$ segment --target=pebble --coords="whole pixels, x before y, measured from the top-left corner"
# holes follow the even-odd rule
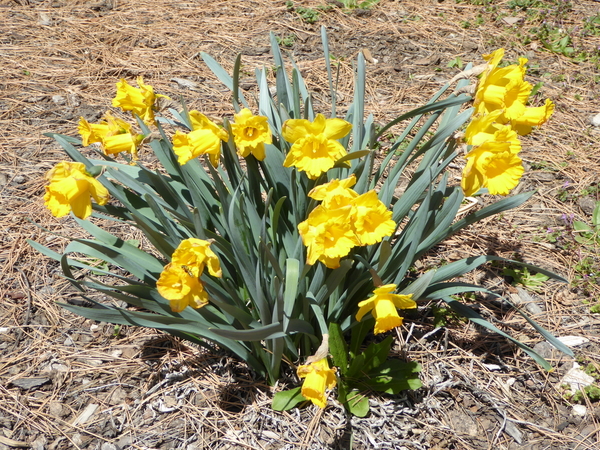
[[[106,443],[106,442],[102,444],[101,449],[102,450],[118,450],[116,445],[111,443]]]
[[[572,414],[575,416],[580,416],[582,417],[586,415],[587,411],[587,409],[585,405],[574,405],[572,409]]]
[[[66,99],[64,96],[58,95],[54,95],[53,97],[52,95],[52,100],[55,104],[60,105],[62,105],[66,103]]]
[[[600,127],[600,113],[590,118],[591,123],[593,126]]]
[[[16,184],[21,184],[25,182],[25,177],[21,175],[18,175],[13,178],[13,182],[18,183]]]

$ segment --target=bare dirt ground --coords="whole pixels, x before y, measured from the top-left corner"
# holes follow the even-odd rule
[[[598,382],[600,375],[600,315],[593,313],[600,297],[598,239],[582,245],[574,239],[573,220],[592,224],[591,213],[600,196],[600,130],[589,119],[600,112],[600,3],[593,0],[444,0],[379,1],[371,10],[342,8],[341,2],[299,1],[292,6],[283,1],[254,0],[189,1],[143,0],[0,0],[0,448],[69,449],[484,449],[600,449],[600,408],[597,396],[571,398],[560,381],[575,362]],[[228,92],[202,63],[199,52],[207,52],[230,70],[237,53],[243,53],[243,88],[252,93],[254,67],[271,66],[268,32],[273,31],[297,62],[315,95],[317,109],[328,110],[327,83],[319,35],[320,25],[328,29],[332,54],[340,65],[340,106],[348,105],[352,94],[352,62],[362,50],[368,59],[367,110],[381,123],[423,103],[467,62],[482,63],[481,55],[505,46],[509,63],[521,56],[529,58],[529,81],[545,83],[533,101],[539,105],[547,96],[556,102],[556,113],[548,124],[523,140],[523,155],[528,171],[516,191],[537,190],[532,199],[521,208],[486,221],[452,238],[422,261],[425,266],[481,254],[518,258],[557,272],[570,280],[569,286],[549,281],[537,292],[515,289],[499,267],[487,267],[464,280],[479,282],[516,300],[531,295],[528,307],[537,321],[556,335],[584,337],[587,341],[575,347],[575,360],[553,351],[512,308],[484,297],[464,298],[495,324],[543,353],[556,369],[548,374],[504,339],[442,312],[436,303],[421,305],[398,334],[398,355],[421,363],[423,388],[394,397],[373,397],[368,418],[350,418],[335,401],[322,411],[313,406],[280,414],[269,409],[273,389],[263,384],[244,365],[219,352],[204,352],[161,333],[88,321],[65,312],[54,303],[77,300],[77,294],[60,276],[60,268],[31,249],[25,239],[33,239],[59,251],[67,244],[63,236],[83,236],[70,218],[55,220],[43,206],[43,174],[65,155],[43,132],[57,132],[75,136],[79,116],[95,122],[109,107],[117,79],[141,76],[160,93],[184,98],[190,106],[216,118],[232,115]],[[136,230],[120,230],[126,238],[140,238]],[[190,80],[187,87],[174,79]]]

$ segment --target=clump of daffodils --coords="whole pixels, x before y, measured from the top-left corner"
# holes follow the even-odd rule
[[[334,269],[340,267],[340,258],[347,256],[355,246],[363,246],[376,244],[392,234],[396,228],[396,223],[391,219],[392,214],[378,198],[377,193],[373,190],[361,195],[350,189],[357,181],[353,174],[350,178],[343,180],[336,179],[316,187],[308,193],[309,197],[322,202],[319,206],[312,210],[307,219],[298,225],[298,229],[307,248],[307,263],[312,265],[320,260],[327,268]]]
[[[403,325],[402,310],[416,309],[420,299],[457,304],[450,295],[463,289],[451,280],[490,259],[463,260],[413,276],[408,272],[422,254],[471,222],[454,222],[463,199],[485,187],[492,194],[507,195],[523,174],[518,136],[545,122],[553,112],[553,103],[535,109],[526,105],[532,86],[523,79],[525,59],[513,66],[497,68],[504,51],[499,50],[489,55],[474,97],[450,95],[447,99],[426,106],[434,119],[442,115],[445,125],[426,135],[435,120],[426,121],[397,162],[392,158],[403,137],[393,145],[381,168],[371,174],[377,140],[372,117],[362,120],[364,99],[356,98],[345,119],[314,112],[308,98],[296,98],[306,90],[297,71],[290,82],[283,67],[277,70],[277,102],[265,91],[254,108],[238,92],[230,115],[216,122],[197,110],[169,110],[172,118],[157,118],[161,96],[140,77],[135,87],[120,79],[112,105],[137,119],[135,125],[108,111],[97,124],[80,118],[78,129],[82,147],[95,146],[102,151],[101,159],[88,158],[66,137],[54,135],[74,162],[61,162],[48,172],[44,202],[56,218],[70,214],[83,220],[94,215],[141,229],[152,248],[138,248],[86,220],[78,222],[93,238],[74,241],[64,250],[69,259],[37,243],[30,243],[46,255],[60,261],[69,279],[83,290],[96,289],[136,308],[121,308],[103,304],[101,309],[63,305],[68,310],[92,319],[102,310],[102,320],[157,328],[200,345],[215,344],[233,353],[274,385],[279,380],[282,362],[293,361],[301,387],[279,393],[272,406],[286,410],[303,400],[325,408],[329,393],[337,391],[338,399],[352,414],[365,415],[368,411],[367,391],[394,393],[419,387],[418,365],[389,358],[393,337],[374,340],[367,335],[387,333]],[[457,155],[452,135],[470,119],[464,136],[470,147],[461,185],[450,185],[447,167]],[[88,265],[75,259],[81,254],[106,261],[105,276],[114,278],[114,285],[101,285],[87,274]],[[520,194],[513,201],[478,211],[480,219],[523,203],[532,194]],[[405,193],[395,195],[404,169],[422,155],[419,170],[412,171]],[[152,171],[142,164],[147,146],[163,167]],[[404,115],[416,124],[426,111],[422,107]],[[226,72],[206,55],[202,56],[218,77]],[[545,361],[530,348],[507,336],[544,366]],[[364,85],[364,63],[358,64],[357,83]],[[474,109],[459,113],[459,106],[473,99]],[[266,86],[266,73],[259,72],[259,86]],[[83,277],[74,277],[72,270],[83,270]],[[381,134],[401,119],[382,127]]]
[[[503,48],[483,57],[488,61],[477,85],[474,101],[475,108],[472,120],[465,132],[466,143],[473,147],[466,155],[467,163],[464,169],[461,185],[466,196],[472,195],[482,188],[487,188],[490,194],[499,195],[507,195],[518,183],[524,172],[522,161],[518,156],[521,146],[518,136],[529,134],[534,126],[540,126],[548,120],[554,111],[554,104],[548,98],[543,106],[537,107],[526,106],[533,88],[531,84],[525,80],[527,58],[519,58],[519,64],[498,68],[504,54]]]

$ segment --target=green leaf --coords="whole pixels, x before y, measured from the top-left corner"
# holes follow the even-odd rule
[[[364,394],[355,389],[353,389],[347,394],[346,398],[346,402],[344,405],[349,412],[355,416],[360,417],[366,417],[368,414],[370,409],[368,399],[368,397]]]
[[[592,214],[592,223],[596,228],[600,227],[600,202],[599,200],[596,204]]]
[[[225,338],[213,333],[204,325],[197,321],[174,317],[161,316],[157,314],[126,310],[115,308],[109,308],[101,309],[80,307],[72,305],[59,303],[63,308],[88,319],[107,322],[115,324],[140,326],[162,330],[177,336],[200,343],[197,337],[208,339],[231,351],[258,371],[262,376],[266,375],[264,366],[249,350],[244,344]]]
[[[364,352],[365,358],[361,370],[364,373],[370,372],[386,361],[390,351],[393,342],[393,338],[390,334],[382,342],[370,344]]]
[[[233,78],[229,75],[225,69],[213,58],[209,55],[201,51],[200,55],[205,63],[209,68],[217,77],[228,89],[233,90],[234,86]],[[248,104],[244,98],[243,94],[239,88],[236,94],[236,98],[240,100],[244,107],[249,108]]]
[[[330,352],[333,358],[334,364],[339,368],[342,375],[346,375],[348,368],[348,350],[345,339],[344,339],[340,325],[336,323],[329,323],[329,340]]]
[[[364,353],[360,353],[352,358],[350,362],[348,370],[346,374],[346,378],[353,378],[357,376],[362,369],[364,365],[365,357]]]
[[[504,332],[486,320],[480,315],[472,309],[465,305],[449,297],[443,297],[442,299],[458,314],[485,328],[495,332],[509,339],[537,362],[540,366],[549,371],[552,370],[552,366],[541,356],[531,348]]]
[[[436,273],[437,269],[432,269],[422,275],[399,293],[403,295],[413,294],[413,300],[418,300],[428,288],[431,284],[434,277]]]
[[[282,314],[283,328],[287,332],[290,319],[294,318],[293,313],[297,295],[300,272],[300,263],[297,259],[291,258],[286,259],[286,270],[284,286],[283,309]]]
[[[413,390],[420,388],[422,385],[418,375],[422,367],[417,362],[404,362],[397,360],[389,360],[376,369],[371,371],[366,377],[360,379],[360,384],[365,386],[372,390],[382,392],[389,394],[397,394],[404,390],[410,389]]]
[[[373,330],[375,322],[375,319],[371,317],[364,317],[360,322],[354,323],[352,328],[351,335],[350,351],[351,355],[358,355],[361,346],[369,332]]]
[[[593,230],[589,225],[584,222],[580,221],[573,221],[573,227],[574,231],[579,232],[589,232],[589,233],[593,232]]]
[[[276,411],[287,411],[293,408],[297,405],[307,400],[301,393],[301,386],[296,388],[292,389],[275,393],[273,397],[272,405],[272,409]]]
[[[337,168],[341,167],[345,167],[345,162],[357,159],[362,157],[371,153],[371,150],[356,150],[358,151],[354,151],[347,154],[343,157],[337,160],[336,159],[335,166],[333,166]]]
[[[436,283],[460,276],[475,269],[485,263],[492,261],[498,261],[518,265],[543,274],[551,278],[561,282],[568,283],[568,280],[552,272],[534,265],[525,263],[521,261],[511,260],[495,256],[487,255],[483,255],[481,256],[471,257],[448,264],[438,268],[431,282],[432,284]]]
[[[334,88],[331,67],[328,38],[327,34],[326,27],[322,25],[320,30],[321,32],[321,42],[322,40],[326,69],[328,78],[329,88],[332,106],[331,117],[334,118],[336,117],[336,102],[337,98],[336,91]]]

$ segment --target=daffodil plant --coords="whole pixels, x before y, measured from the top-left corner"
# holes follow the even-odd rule
[[[452,294],[487,289],[453,280],[487,262],[504,259],[485,255],[461,260],[425,272],[409,271],[423,254],[454,233],[479,220],[520,205],[531,196],[530,192],[505,198],[457,220],[458,211],[466,195],[508,194],[523,174],[518,136],[549,119],[553,105],[533,109],[525,105],[531,88],[524,80],[525,62],[499,69],[501,50],[487,56],[488,62],[464,75],[482,74],[473,96],[462,93],[469,82],[461,78],[452,94],[449,82],[423,106],[406,113],[376,131],[374,119],[364,113],[365,63],[361,54],[357,59],[354,100],[342,117],[338,113],[326,33],[322,32],[332,106],[330,111],[315,111],[308,89],[294,63],[289,71],[273,35],[276,89],[273,95],[268,86],[268,69],[256,69],[260,95],[251,103],[239,89],[240,57],[231,76],[211,57],[203,53],[204,62],[233,93],[232,113],[217,123],[198,111],[178,110],[159,111],[158,102],[163,97],[139,77],[136,87],[120,79],[112,106],[131,113],[137,123],[125,122],[108,111],[97,125],[80,119],[78,138],[51,133],[74,162],[61,162],[47,174],[46,205],[57,218],[69,214],[91,237],[72,240],[61,255],[33,241],[34,248],[59,262],[65,275],[94,308],[63,304],[63,308],[90,319],[159,329],[210,349],[216,345],[243,360],[260,375],[275,385],[282,371],[297,373],[298,388],[276,394],[273,407],[284,410],[306,400],[325,408],[330,390],[336,389],[338,400],[358,416],[369,412],[365,394],[373,390],[391,394],[418,386],[418,364],[390,358],[394,335],[379,338],[403,324],[402,310],[414,309],[424,301],[441,300],[471,320],[512,340],[546,369],[550,367],[544,359],[455,299]],[[137,227],[147,238],[140,247],[100,227],[93,218]],[[383,156],[382,164],[374,164],[378,138],[402,122],[404,130]],[[462,184],[453,184],[447,168],[466,148],[466,160]],[[528,317],[532,326],[557,347],[569,354],[569,350]],[[130,305],[125,307],[98,301],[95,292]],[[152,170],[147,161],[149,148],[162,167]],[[80,255],[104,262],[92,271]],[[398,195],[397,184],[411,172],[407,187]],[[562,279],[546,270],[521,264],[556,279]],[[458,135],[467,122],[464,141]]]

